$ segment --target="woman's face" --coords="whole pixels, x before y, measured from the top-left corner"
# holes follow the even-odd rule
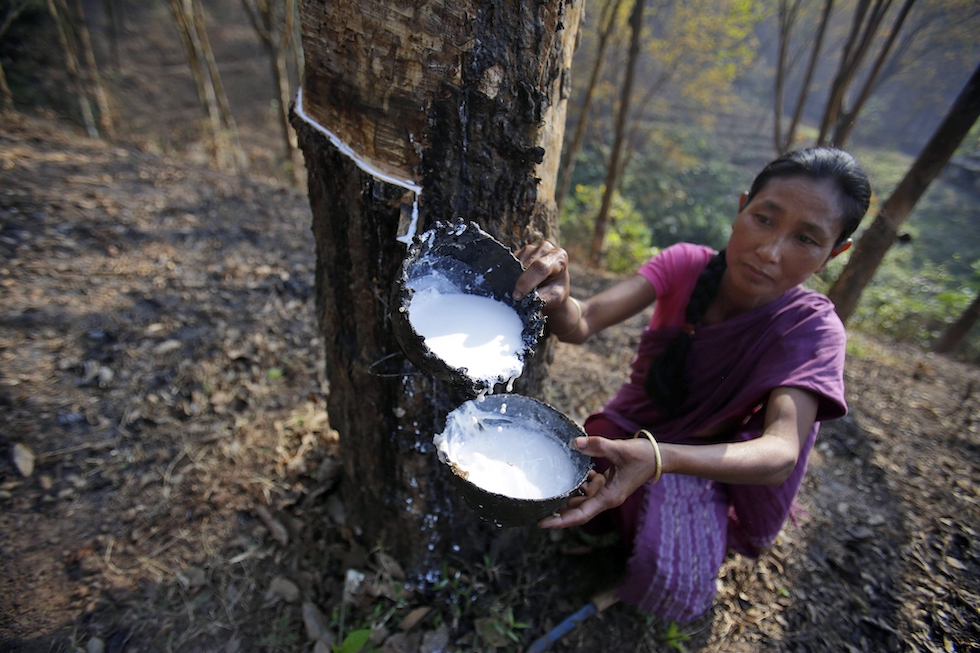
[[[846,249],[846,245],[835,248],[835,243],[842,231],[842,208],[839,191],[834,183],[828,180],[815,181],[806,177],[776,177],[768,182],[749,202],[743,199],[738,216],[734,221],[726,255],[728,266],[722,287],[728,298],[747,309],[767,303],[777,298],[785,291],[801,283],[814,273],[822,271],[831,258]]]

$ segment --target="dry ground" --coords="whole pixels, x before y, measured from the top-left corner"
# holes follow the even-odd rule
[[[449,560],[439,587],[399,593],[398,564],[357,539],[346,525],[334,461],[339,443],[325,410],[321,346],[311,307],[313,258],[306,199],[291,189],[211,171],[203,166],[79,137],[60,124],[6,116],[0,133],[0,651],[310,651],[356,628],[374,626],[373,646],[388,651],[518,650],[586,602],[601,572],[614,565],[618,549],[574,533],[558,539],[534,532],[522,559],[488,560],[472,568]],[[623,605],[614,606],[554,646],[553,651],[980,651],[980,472],[980,371],[912,348],[853,335],[847,375],[851,416],[825,426],[811,463],[797,519],[759,562],[732,556],[725,564],[714,611],[695,623],[672,629]],[[560,345],[546,399],[579,420],[621,383],[642,322],[640,317],[577,348]],[[578,270],[576,293],[588,294],[614,280]],[[368,582],[342,600],[351,570],[365,573]]]

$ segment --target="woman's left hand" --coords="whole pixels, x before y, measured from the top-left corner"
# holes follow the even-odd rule
[[[591,472],[582,488],[584,496],[574,497],[557,513],[539,522],[541,528],[561,529],[584,524],[602,512],[620,505],[644,483],[652,477],[656,468],[656,457],[650,442],[644,438],[628,440],[612,439],[599,436],[588,436],[575,439],[574,445],[582,452],[593,457],[607,458],[612,466],[602,474]]]

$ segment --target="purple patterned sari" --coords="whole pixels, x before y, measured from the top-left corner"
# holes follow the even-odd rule
[[[709,610],[715,591],[715,580],[727,548],[756,557],[773,541],[785,521],[799,489],[820,422],[846,414],[843,381],[845,331],[828,298],[797,286],[771,303],[721,323],[700,327],[695,335],[688,369],[690,393],[680,418],[664,418],[650,402],[642,385],[652,358],[678,333],[678,328],[647,329],[642,336],[629,380],[600,413],[591,417],[585,427],[590,434],[629,438],[640,428],[649,429],[660,441],[689,444],[744,441],[761,436],[767,398],[776,387],[795,387],[813,392],[819,399],[817,420],[807,437],[796,466],[789,479],[780,486],[734,485],[681,475],[665,475],[656,486],[644,486],[613,516],[625,538],[633,538],[633,552],[619,594],[623,599],[664,618],[687,622]],[[693,436],[723,424],[739,425],[707,440]]]

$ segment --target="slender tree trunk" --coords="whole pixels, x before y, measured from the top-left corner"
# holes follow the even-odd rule
[[[170,5],[185,51],[186,57],[197,87],[199,98],[199,103],[204,114],[211,141],[211,153],[219,167],[225,167],[225,156],[222,144],[221,129],[221,118],[213,85],[210,78],[206,73],[201,63],[201,54],[196,32],[192,25],[192,17],[187,11],[185,0],[171,0]]]
[[[121,60],[119,39],[123,24],[122,15],[122,8],[117,4],[119,0],[102,0],[102,4],[106,19],[106,28],[107,38],[111,55],[111,65],[117,72],[121,70]]]
[[[7,111],[15,111],[12,93],[7,81],[6,74],[1,64],[0,67],[0,109]],[[8,12],[0,25],[0,42],[10,27],[19,16],[27,7],[30,0],[21,0],[18,4],[14,5]]]
[[[421,229],[458,218],[475,221],[511,248],[557,233],[554,188],[564,117],[561,87],[566,82],[582,3],[557,0],[428,0],[396,8],[384,0],[304,1],[300,4],[306,74],[293,119],[306,160],[317,255],[316,290],[319,322],[325,336],[331,425],[340,432],[345,476],[343,491],[351,523],[368,546],[382,545],[416,578],[439,568],[448,555],[471,561],[515,532],[505,530],[500,538],[457,499],[431,445],[432,435],[442,430],[446,413],[465,399],[448,384],[417,373],[402,357],[386,318],[386,300],[406,249],[396,238],[403,214],[410,209],[418,183]],[[550,355],[547,344],[534,356],[518,391],[530,395],[541,381]]]
[[[844,104],[851,86],[863,61],[874,41],[883,19],[891,4],[892,0],[866,0],[859,0],[854,16],[851,33],[845,45],[838,70],[832,84],[831,89],[821,122],[817,145],[835,144],[830,141],[832,128],[841,119],[841,115],[845,113]],[[852,115],[845,119],[854,119]]]
[[[980,317],[980,294],[978,294],[957,321],[950,325],[946,331],[933,347],[933,351],[942,354],[950,353],[959,346],[975,325]]]
[[[858,50],[858,42],[861,37],[862,25],[870,4],[870,0],[858,0],[852,19],[852,26],[848,37],[843,46],[837,70],[829,91],[821,120],[817,145],[825,145],[830,126],[835,121],[851,78],[856,70],[852,54]]]
[[[277,87],[279,100],[278,104],[281,127],[284,135],[285,158],[290,167],[290,171],[295,185],[302,185],[305,179],[302,154],[298,147],[298,142],[296,134],[289,121],[289,109],[292,98],[292,94],[289,78],[288,60],[293,34],[295,27],[296,0],[285,0],[282,34],[276,49],[275,66],[276,70],[275,79]]]
[[[979,64],[943,120],[900,183],[883,205],[869,229],[861,236],[843,271],[828,293],[842,320],[846,322],[854,312],[861,294],[896,238],[898,228],[905,220],[918,200],[934,179],[938,176],[980,115],[980,66]]]
[[[905,0],[871,69],[867,76],[860,92],[850,108],[842,108],[837,118],[834,130],[833,142],[839,147],[844,147],[856,123],[857,117],[875,87],[883,66],[889,55],[915,0]]]
[[[6,74],[1,64],[0,66],[0,110],[5,111],[15,111],[12,93],[7,81]]]
[[[777,13],[778,23],[778,42],[774,96],[774,140],[775,148],[780,154],[784,151],[782,127],[785,82],[789,67],[789,48],[791,33],[799,11],[802,0],[794,0],[791,6],[787,0],[780,0]]]
[[[98,133],[92,108],[83,83],[80,73],[77,51],[70,29],[68,13],[60,11],[53,0],[47,0],[47,5],[49,12],[55,24],[56,33],[64,55],[66,70],[70,85],[75,93],[83,123],[88,135],[93,138],[98,138]]]
[[[621,91],[621,100],[616,122],[614,140],[608,166],[604,192],[599,212],[596,218],[590,252],[590,259],[593,265],[598,265],[601,261],[608,218],[620,174],[622,154],[635,74],[640,54],[640,40],[643,24],[642,19],[644,0],[636,0],[630,17],[631,37],[626,73]]]
[[[229,147],[231,151],[232,161],[235,170],[241,172],[248,168],[247,159],[242,149],[236,123],[227,97],[210,43],[204,12],[200,0],[185,0],[190,6],[190,11],[200,47],[200,51],[203,55],[207,66],[208,74],[213,84],[223,127],[222,131],[230,142]]]
[[[96,60],[81,0],[72,0],[76,22],[75,26],[85,63],[85,69],[90,92],[95,98],[99,113],[99,124],[103,133],[108,140],[115,141],[116,138],[108,96],[100,74],[98,64]]]
[[[576,164],[577,155],[581,148],[589,119],[595,91],[608,45],[616,25],[616,19],[622,0],[606,0],[602,12],[600,23],[598,46],[586,90],[577,125],[564,156],[564,161],[561,167],[561,183],[556,198],[559,212],[570,190]]]
[[[292,98],[289,81],[288,60],[294,28],[294,18],[296,10],[295,0],[284,0],[282,23],[281,27],[276,11],[277,3],[261,0],[254,5],[248,0],[242,0],[242,4],[262,44],[268,58],[276,90],[279,120],[282,132],[284,160],[289,167],[295,185],[299,186],[304,182],[304,176],[301,152],[299,151],[295,133],[289,122],[289,108]]]
[[[809,93],[819,56],[822,47],[833,6],[835,0],[825,0],[820,22],[811,48],[807,67],[802,80],[792,117],[784,135],[781,130],[782,108],[782,97],[788,65],[786,52],[788,49],[792,28],[797,21],[799,4],[795,4],[789,14],[789,23],[785,29],[780,31],[780,52],[777,67],[777,78],[775,132],[776,151],[781,155],[793,149],[796,140],[796,136]]]

